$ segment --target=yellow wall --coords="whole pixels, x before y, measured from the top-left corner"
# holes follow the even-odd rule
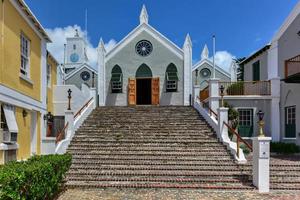
[[[53,115],[53,88],[55,84],[56,86],[57,80],[57,64],[49,55],[47,59],[47,64],[50,64],[51,68],[51,87],[48,87],[47,85],[47,111],[52,113]]]
[[[0,3],[1,26],[3,26],[4,34],[4,43],[2,39],[1,50],[1,57],[0,71],[1,69],[0,83],[21,93],[31,97],[37,100],[41,100],[41,40],[38,36],[8,0],[5,0],[3,4],[1,0]],[[20,55],[20,34],[23,33],[30,39],[30,78],[33,84],[27,82],[20,78],[20,66],[21,62]],[[4,7],[4,15],[2,10]]]
[[[17,143],[19,144],[19,148],[17,152],[17,159],[20,160],[25,159],[30,157],[31,149],[31,140],[30,142],[31,134],[31,116],[30,111],[27,110],[27,114],[28,113],[26,117],[23,117],[22,111],[23,113],[23,108],[21,108],[17,107],[15,113],[19,131],[18,134]]]

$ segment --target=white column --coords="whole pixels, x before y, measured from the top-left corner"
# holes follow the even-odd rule
[[[274,40],[273,42],[272,40],[271,46],[268,51],[268,80],[273,79],[271,78],[277,77],[279,76],[278,71],[279,66],[278,65],[278,40]]]
[[[277,142],[280,141],[280,77],[276,77],[271,79],[271,96],[272,96],[270,112],[271,120],[271,132],[272,140]]]
[[[183,46],[184,58],[184,79],[183,77],[184,85],[184,105],[188,106],[189,104],[190,106],[190,96],[192,92],[192,77],[191,73],[192,69],[192,44],[191,39],[189,35],[187,35]]]
[[[93,98],[94,102],[93,108],[95,109],[97,107],[96,103],[97,105],[97,93],[96,88],[90,88],[90,98],[94,97]]]
[[[220,100],[219,91],[219,79],[215,78],[214,79],[210,79],[209,82],[209,105],[211,109],[215,112],[217,112],[217,110],[219,107],[219,98]]]
[[[269,187],[270,189],[269,182],[270,172],[269,168],[270,152],[270,144],[271,138],[269,137],[254,137],[253,139],[252,137],[253,145],[253,159],[252,163],[253,177],[253,184],[258,188],[259,192],[269,192]]]
[[[66,110],[65,113],[65,124],[69,123],[68,124],[67,132],[66,134],[66,138],[71,138],[74,133],[74,111],[72,110]]]
[[[227,126],[224,125],[224,122],[228,124],[228,108],[222,107],[221,107],[217,109],[218,111],[218,137],[222,142],[226,142],[229,143],[230,141],[228,134],[228,130]]]
[[[103,40],[101,38],[97,49],[98,53],[98,88],[99,102],[99,106],[105,106],[106,95],[106,91],[105,86],[106,88],[105,79],[105,56],[106,52]]]

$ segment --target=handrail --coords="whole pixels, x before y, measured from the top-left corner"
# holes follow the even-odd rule
[[[207,108],[209,112],[210,116],[211,115],[213,114],[217,120],[218,116],[219,115],[208,106],[203,102],[205,101],[201,101],[200,97],[199,96],[197,97],[199,100],[201,104],[202,102],[202,107],[205,108]]]
[[[241,137],[232,127],[225,122],[224,121],[224,125],[228,127],[227,128],[237,137],[237,156],[238,158],[240,154],[239,145],[240,141],[244,143],[250,150],[252,153],[253,149],[252,146]]]
[[[271,95],[271,82],[270,80],[266,80],[264,81],[233,81],[235,82],[229,81],[221,81],[219,82],[219,86],[223,85],[224,89],[224,96],[228,96],[251,95],[258,95],[260,96]]]
[[[78,115],[80,115],[83,109],[88,106],[88,105],[91,101],[93,98],[93,97],[89,99],[80,109],[74,116],[74,120]]]
[[[65,131],[67,128],[69,124],[68,122],[67,122],[64,127],[59,133],[56,138],[56,143],[60,142],[64,137],[65,135]]]

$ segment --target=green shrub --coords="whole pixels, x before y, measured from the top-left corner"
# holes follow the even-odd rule
[[[12,200],[51,199],[58,191],[65,174],[69,168],[71,164],[71,154],[66,154],[64,155],[55,155],[35,156],[26,161],[18,162],[14,161],[9,163],[5,165],[0,168],[0,199],[7,200]]]
[[[243,143],[240,145],[240,147],[243,151],[244,154],[247,155],[251,152],[250,151],[248,147]]]
[[[293,143],[274,142],[271,142],[270,147],[270,151],[276,153],[282,154],[286,154],[299,153],[300,151],[300,147]]]
[[[244,82],[237,82],[232,84],[226,89],[226,93],[229,95],[244,95]]]

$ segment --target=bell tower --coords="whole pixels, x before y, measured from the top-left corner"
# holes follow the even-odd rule
[[[74,69],[75,69],[83,64],[88,62],[88,58],[86,52],[86,42],[84,38],[80,36],[77,29],[76,28],[74,37],[71,37],[66,39],[67,41],[65,49],[65,60],[66,66],[65,64],[66,73],[68,73]]]

